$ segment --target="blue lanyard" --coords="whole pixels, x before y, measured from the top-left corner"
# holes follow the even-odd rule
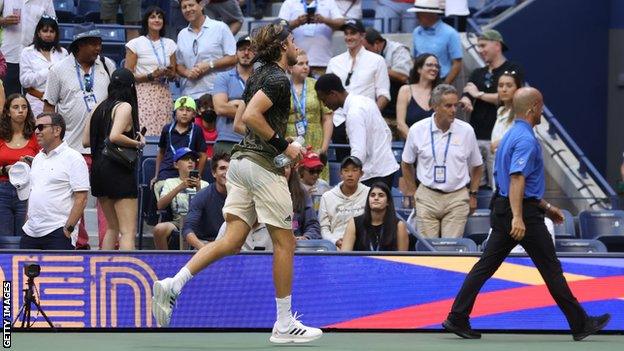
[[[434,161],[434,165],[438,166],[437,165],[437,161],[436,156],[434,139],[433,128],[433,116],[430,122],[431,145],[431,147]],[[452,132],[449,132],[448,135],[447,141],[444,154],[444,158],[443,165],[445,165],[447,160],[447,158],[450,142]]]
[[[80,66],[77,60],[75,60],[75,65],[78,82],[79,82],[81,91],[86,94],[87,92],[86,92],[82,77],[81,78],[80,70],[79,66]],[[95,76],[94,74],[95,62],[92,66],[89,74],[91,79],[92,85],[92,91],[95,89]],[[92,93],[92,92],[88,92],[90,93]]]
[[[172,137],[171,139],[172,132],[176,124],[176,122],[172,122],[169,128],[168,138],[169,140],[169,145],[173,153],[174,156],[176,152],[176,150],[172,143]],[[191,148],[192,140],[194,132],[195,126],[195,124],[192,120],[191,125],[191,130],[189,134],[188,148]]]
[[[236,68],[235,69],[235,75],[243,91],[245,90],[245,86],[246,84],[245,82],[239,74]]]
[[[159,55],[160,54],[158,54],[155,46],[150,38],[146,36],[146,37],[150,44],[157,59],[160,68],[161,67],[166,67],[167,63],[167,59],[164,46],[163,40],[164,39],[160,38],[160,43],[161,49],[163,56],[162,63]]]
[[[303,4],[304,13],[307,14],[307,9],[308,7],[307,0],[301,0],[302,6]],[[316,0],[313,2],[314,4],[315,5],[310,7],[316,7]]]
[[[291,80],[291,90],[295,107],[299,113],[301,117],[301,120],[306,121],[306,104],[307,84],[307,80],[304,80],[302,91],[301,98],[298,98],[297,95],[294,85],[294,84]]]

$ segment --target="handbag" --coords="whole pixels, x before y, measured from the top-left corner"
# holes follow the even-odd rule
[[[104,141],[104,146],[102,151],[102,155],[112,161],[131,170],[133,170],[139,157],[139,150],[135,148],[119,146],[110,141],[108,136]],[[111,118],[109,118],[108,129],[108,133],[110,136],[111,124]],[[117,106],[114,107],[111,114],[113,117]],[[132,129],[132,134],[134,134],[134,123]]]

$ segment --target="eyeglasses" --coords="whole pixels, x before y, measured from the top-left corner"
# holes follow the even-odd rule
[[[93,77],[89,74],[85,74],[84,77],[84,83],[86,92],[91,92],[93,88]]]
[[[345,81],[345,86],[349,86],[350,84],[351,78],[353,74],[353,71],[352,71],[350,72],[349,72]]]
[[[516,76],[517,74],[517,72],[515,71],[504,71],[503,74],[504,75]]]
[[[196,38],[193,42],[193,47],[192,47],[194,55],[197,56],[198,54],[198,42]]]
[[[39,124],[35,126],[35,129],[40,132],[42,132],[45,127],[50,126],[54,126],[54,124]]]
[[[433,63],[425,63],[424,66],[428,68],[435,68],[440,69],[441,66],[439,64]]]
[[[489,89],[492,85],[492,81],[493,75],[492,73],[488,71],[485,75],[485,82],[484,80],[485,87]]]

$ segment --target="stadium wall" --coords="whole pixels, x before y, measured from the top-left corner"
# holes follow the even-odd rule
[[[607,179],[614,185],[620,178],[619,168],[623,160],[622,152],[624,151],[624,138],[622,138],[622,131],[624,131],[624,1],[618,0],[612,0],[610,13],[611,17],[609,35],[609,60],[608,95],[607,162]]]

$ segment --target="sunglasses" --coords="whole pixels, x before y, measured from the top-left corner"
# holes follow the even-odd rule
[[[35,126],[35,129],[40,132],[41,132],[46,128],[44,127],[50,126],[54,126],[54,124],[39,124]]]
[[[517,72],[515,71],[504,71],[503,74],[504,75],[516,76],[517,74]]]
[[[41,16],[41,18],[55,20],[53,21],[57,21],[57,18],[54,16],[52,16],[45,14]]]
[[[86,92],[92,92],[93,88],[93,77],[89,74],[85,74],[84,77],[84,83]]]
[[[322,173],[323,168],[318,168],[316,169],[307,169],[307,171],[311,174],[318,174]]]
[[[487,72],[485,75],[485,79],[484,83],[486,87],[486,88],[490,88],[492,86],[492,82],[493,74],[491,72]]]
[[[198,42],[196,38],[193,42],[193,48],[192,46],[193,52],[193,53],[196,57],[198,54]]]
[[[440,69],[441,66],[439,64],[433,63],[425,63],[424,66],[428,68],[435,68]]]
[[[349,86],[350,84],[351,78],[353,74],[353,71],[352,71],[350,72],[349,72],[345,81],[345,86]]]

